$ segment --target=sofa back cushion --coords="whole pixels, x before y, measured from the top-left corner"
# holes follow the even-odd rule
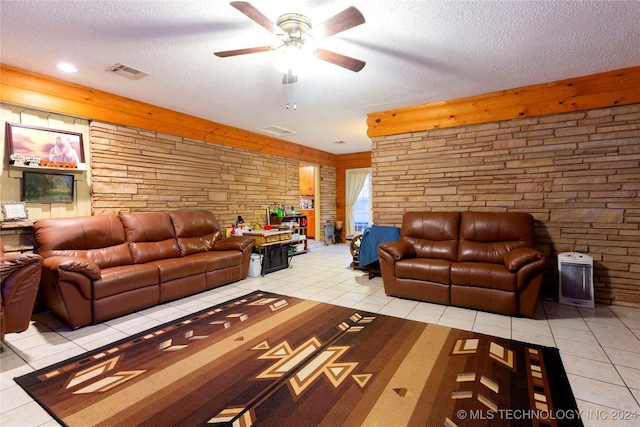
[[[88,259],[102,268],[123,265],[132,264],[133,260],[126,240],[123,225],[116,214],[69,218],[62,218],[38,220],[34,224],[34,233],[38,253],[45,258],[53,256],[73,256]]]
[[[214,214],[208,211],[200,210],[198,211],[174,211],[170,212],[181,255],[186,256],[194,253],[210,251],[213,247],[216,240],[224,238],[219,224]]]
[[[119,215],[125,230],[125,238],[129,245],[134,263],[143,263],[159,259],[174,258],[179,257],[180,253],[177,242],[171,218],[168,212],[129,213],[120,212]]]
[[[457,258],[460,212],[406,212],[403,217],[403,221],[400,234],[400,239],[408,241],[415,248],[417,257],[422,257],[435,258],[455,261]]]
[[[506,253],[514,249],[524,247],[534,248],[534,225],[533,218],[529,213],[511,212],[467,212],[461,213],[460,238],[458,253],[458,261],[465,262],[485,262],[503,264]]]

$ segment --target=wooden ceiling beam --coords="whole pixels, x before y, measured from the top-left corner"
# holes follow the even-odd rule
[[[192,116],[94,89],[9,66],[0,63],[0,100],[4,102],[56,113],[63,114],[150,130],[192,139],[281,156],[335,167],[336,155],[309,147]]]
[[[485,94],[369,114],[367,121],[369,137],[393,135],[445,128],[576,111],[640,103],[640,66],[630,68],[535,85]]]

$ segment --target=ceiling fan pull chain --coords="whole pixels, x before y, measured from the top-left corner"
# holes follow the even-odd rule
[[[293,105],[293,109],[294,111],[297,110],[297,105],[295,101],[295,97],[296,91],[295,89],[297,81],[297,77],[291,85],[291,90],[294,100]]]
[[[290,109],[289,102],[289,85],[286,85],[286,109],[288,110]]]
[[[285,73],[285,78],[287,78],[286,85],[286,109],[289,110],[290,108],[290,101],[289,103],[290,95],[290,91],[293,92],[295,83],[297,83],[297,77],[295,80],[291,69],[289,71],[286,75]],[[297,110],[297,106],[296,102],[293,102],[292,107],[293,111]],[[291,85],[291,90],[290,88]]]

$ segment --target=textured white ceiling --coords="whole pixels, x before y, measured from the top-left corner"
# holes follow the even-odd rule
[[[274,125],[297,133],[282,139],[338,154],[371,150],[371,143],[366,134],[366,114],[375,112],[496,91],[640,65],[640,1],[489,1],[309,0],[305,1],[251,0],[252,4],[274,22],[282,13],[303,13],[318,24],[353,4],[365,15],[366,23],[321,41],[319,46],[368,62],[362,71],[355,73],[316,59],[313,68],[294,85],[281,85],[282,75],[272,66],[269,52],[228,58],[216,58],[212,52],[272,44],[273,35],[222,0],[16,1],[0,1],[1,34],[0,62],[250,131]],[[105,68],[120,62],[151,74],[136,82],[107,72]],[[71,76],[54,68],[59,61],[71,62],[80,70]],[[286,102],[297,103],[297,111],[285,109]]]

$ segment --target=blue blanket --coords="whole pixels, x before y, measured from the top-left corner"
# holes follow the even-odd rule
[[[400,234],[400,227],[384,226],[380,226],[372,225],[363,231],[358,258],[359,267],[364,267],[379,260],[377,249],[378,245],[381,243],[392,241],[398,241]]]

